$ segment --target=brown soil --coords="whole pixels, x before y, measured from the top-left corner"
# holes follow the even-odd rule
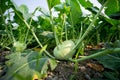
[[[58,62],[58,65],[54,71],[49,71],[47,77],[44,79],[41,80],[90,80],[94,78],[94,79],[98,78],[102,78],[103,77],[101,73],[103,70],[104,72],[104,70],[103,66],[98,63],[97,61],[93,60],[85,60],[87,61],[79,62],[76,67],[75,63],[71,62],[62,61]],[[0,76],[4,75],[5,69],[5,55],[9,54],[9,51],[1,51],[0,54]]]
[[[5,61],[6,61],[5,56],[11,52],[9,51],[0,51],[0,78],[3,74],[4,76],[5,70],[6,72]]]
[[[103,76],[101,74],[102,71],[104,71],[103,67],[95,61],[91,60],[87,60],[89,61],[80,62],[77,66],[78,67],[76,71],[75,68],[75,63],[69,62],[60,62],[54,71],[50,72],[48,72],[48,77],[44,80],[90,80],[94,78],[96,79],[97,78],[102,78]],[[96,65],[100,66],[102,69],[96,70],[98,69],[96,69],[89,65],[92,64],[93,66]]]

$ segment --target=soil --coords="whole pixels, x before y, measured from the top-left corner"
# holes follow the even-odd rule
[[[0,54],[0,77],[4,75],[6,71],[5,62],[6,61],[5,56],[9,54],[11,52],[9,51],[2,51],[1,49]]]
[[[102,78],[103,77],[101,73],[103,70],[104,72],[104,68],[102,67],[103,68],[98,70],[96,69],[89,65],[91,64],[95,64],[92,66],[97,65],[101,67],[103,65],[98,64],[96,61],[90,60],[88,60],[83,62],[78,63],[78,67],[76,71],[75,68],[75,63],[69,62],[60,62],[54,71],[50,72],[48,72],[48,75],[46,79],[44,80],[89,80],[98,78]]]
[[[94,79],[96,80],[97,78],[101,78],[104,76],[100,73],[104,71],[104,67],[95,60],[91,59],[92,60],[88,60],[81,62],[77,63],[77,67],[76,64],[72,62],[62,61],[58,62],[58,65],[54,71],[48,71],[47,76],[45,79],[40,79],[43,80],[90,80]],[[5,64],[6,58],[5,60],[5,55],[9,54],[9,51],[0,51],[0,76],[3,76],[5,73],[6,67],[5,69]]]

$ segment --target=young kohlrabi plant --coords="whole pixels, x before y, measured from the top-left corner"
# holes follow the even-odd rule
[[[84,39],[88,34],[92,28],[94,23],[101,12],[107,2],[103,5],[96,15],[91,23],[88,27],[87,29],[80,38],[77,38],[79,39],[75,42],[72,41],[72,38],[71,40],[67,40],[67,37],[66,40],[60,43],[60,41],[58,41],[58,38],[56,34],[56,26],[52,23],[54,22],[52,16],[51,10],[50,7],[51,9],[50,4],[48,1],[49,6],[49,10],[51,14],[50,13],[51,18],[51,22],[54,29],[55,27],[54,32],[55,38],[57,46],[54,48],[54,56],[59,59],[66,60],[70,59],[71,58],[72,58],[75,53],[75,52],[78,47],[83,41]],[[80,5],[79,1],[76,1],[76,3],[78,3],[79,7]],[[67,31],[65,30],[65,34],[67,35]],[[68,15],[65,13],[63,13],[63,15]],[[62,28],[64,29],[66,29],[67,28]],[[65,10],[64,6],[63,7]],[[71,2],[72,4],[72,1]]]

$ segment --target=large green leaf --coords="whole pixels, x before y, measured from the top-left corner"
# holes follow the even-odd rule
[[[11,0],[11,2],[13,6],[12,7],[17,15],[17,16],[22,17],[26,20],[28,20],[31,16],[32,18],[32,14],[27,12],[29,11],[29,10],[27,6],[22,4],[21,6],[20,4],[19,8],[14,2],[14,1]],[[22,15],[21,16],[21,14],[22,14]]]
[[[113,71],[106,71],[104,73],[103,71],[103,75],[108,79],[106,80],[119,80],[120,74],[119,72]]]
[[[106,8],[105,13],[108,15],[110,15],[119,11],[120,11],[120,0],[97,0],[103,5],[104,2],[107,1],[109,2],[106,4]]]
[[[105,11],[106,14],[111,15],[113,13],[120,11],[120,1],[118,0],[109,0],[108,4],[106,5],[107,9]]]
[[[23,15],[23,16],[25,20],[30,19],[28,18],[32,17],[32,14],[28,12],[29,10],[27,6],[25,5],[20,5],[18,9]]]
[[[116,53],[110,54],[100,57],[97,58],[97,59],[100,63],[104,65],[104,67],[114,70],[120,71],[120,52]],[[120,48],[120,40],[115,41],[113,44],[108,45],[111,47],[116,48]]]
[[[80,3],[84,8],[88,8],[93,6],[93,4],[88,0],[79,0]]]
[[[82,17],[82,13],[79,2],[76,0],[66,0],[67,4],[69,4],[71,8],[71,12],[70,12],[73,24],[75,24],[79,21],[77,20],[80,20],[81,15]]]
[[[28,14],[28,10],[29,10],[27,6],[22,4],[22,5],[19,6],[18,9],[21,13],[26,14]]]
[[[40,73],[40,75],[42,75],[46,74],[46,73],[48,69],[48,64],[50,65],[52,70],[57,66],[56,61],[47,57],[40,58],[38,57],[38,53],[30,50],[27,51],[22,53],[13,53],[7,56],[6,58],[7,58],[10,60],[6,62],[7,67],[8,65],[8,70],[5,76],[3,76],[0,80],[19,80],[20,77],[22,80],[27,80],[25,79],[29,80],[32,80],[32,76],[36,73]]]
[[[49,9],[52,9],[55,5],[60,4],[60,0],[47,0],[48,5]]]
[[[115,19],[119,19],[120,13],[118,12],[119,13],[113,14],[108,17],[106,14],[100,14],[99,18],[100,17],[100,20],[103,20],[103,19],[107,22],[112,25],[111,25],[116,26],[119,22],[118,20],[115,20]],[[87,8],[88,10],[91,11],[93,14],[96,14],[98,12],[99,9],[97,7]],[[111,19],[111,18],[113,18]],[[110,18],[109,17],[110,17]],[[105,22],[104,22],[105,23]]]
[[[116,53],[112,54],[111,56],[111,54],[97,58],[97,59],[100,63],[104,65],[105,68],[108,68],[114,70],[120,70],[119,68],[120,68],[120,53]],[[115,56],[115,55],[119,55],[119,56]]]

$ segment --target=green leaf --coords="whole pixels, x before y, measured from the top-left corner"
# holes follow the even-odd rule
[[[54,70],[55,69],[57,65],[55,60],[54,59],[50,59],[49,61],[51,70]]]
[[[96,58],[100,63],[104,65],[104,67],[114,70],[120,70],[120,52],[115,53],[110,54],[100,57]],[[116,48],[120,48],[120,40],[118,40],[116,41],[109,46],[110,47]]]
[[[66,14],[70,12],[70,6],[69,6],[64,3],[63,4],[59,4],[54,7],[54,8],[56,11],[60,11],[62,13],[66,13]]]
[[[40,35],[50,38],[54,37],[53,36],[53,32],[47,31],[43,31]]]
[[[104,1],[108,1],[106,0],[98,0],[102,5],[106,2]]]
[[[100,20],[104,19],[106,22],[110,23],[111,25],[116,26],[116,24],[118,24],[118,21],[114,19],[111,19],[113,17],[111,14],[109,17],[106,16],[106,14],[102,14],[99,16],[101,18]],[[87,8],[88,10],[91,11],[93,14],[96,14],[98,12],[98,8],[97,7]],[[119,17],[117,17],[118,19]],[[116,16],[113,16],[116,17]],[[117,16],[119,16],[117,15]],[[110,18],[109,17],[110,17]]]
[[[28,13],[29,10],[27,6],[22,4],[22,5],[19,6],[18,9],[23,15],[23,16],[25,20],[29,19],[32,15],[33,14]]]
[[[113,55],[109,55],[111,54],[101,57],[97,58],[97,59],[100,63],[104,65],[104,67],[114,70],[120,70],[119,67],[120,69],[120,57],[118,55],[118,57]],[[113,53],[116,54],[120,54],[118,53]]]
[[[106,3],[106,8],[105,13],[108,15],[110,15],[119,11],[120,11],[120,0],[109,0],[107,4]],[[106,0],[97,0],[103,5],[105,1],[108,1]]]
[[[116,40],[113,45],[113,47],[114,47],[117,48],[115,47],[120,48],[120,40]]]
[[[52,66],[57,65],[55,60],[52,62],[50,58],[46,57],[39,58],[38,55],[38,53],[30,50],[28,50],[22,53],[13,53],[5,57],[9,59],[10,60],[6,62],[7,67],[8,65],[8,70],[5,76],[3,76],[0,80],[20,80],[17,78],[32,80],[32,75],[33,77],[34,73],[38,73],[38,71],[40,75],[45,75],[48,69],[48,65],[50,62],[50,65],[53,64],[55,65],[52,65]],[[51,67],[52,71],[55,67]]]
[[[54,7],[56,9],[54,10],[61,11],[64,9],[64,4],[59,4]]]
[[[48,60],[50,59],[46,58],[41,58],[39,66],[40,65],[42,65],[38,67],[40,67],[40,73],[42,74],[46,74],[47,73],[48,65],[47,67],[48,63]]]
[[[109,72],[104,71],[106,72],[103,72],[103,75],[109,80],[119,80],[119,76],[120,74],[119,73],[114,71],[115,72],[111,71],[113,72],[107,71]]]
[[[14,2],[14,1],[11,0],[12,6],[13,4],[12,8],[14,9],[16,14],[17,14],[17,16],[21,17],[22,20],[22,16],[25,20],[28,20],[31,16],[32,18],[32,14],[27,12],[29,12],[29,11],[28,7],[25,5],[23,5],[23,4],[18,7]],[[21,16],[21,14],[22,14],[22,15]]]
[[[113,19],[120,20],[120,11],[115,13],[114,13],[109,16],[109,17]]]
[[[83,7],[86,8],[92,7],[93,5],[90,1],[86,0],[78,0]]]
[[[120,1],[118,0],[109,0],[108,4],[106,5],[107,9],[106,8],[105,12],[107,15],[111,15],[113,13],[120,11]]]
[[[109,23],[114,26],[116,26],[117,23],[118,25],[118,21],[116,20],[104,17],[102,18],[104,19]]]
[[[60,3],[60,0],[47,0],[48,5],[49,9],[51,9],[56,5]]]
[[[76,24],[82,15],[82,10],[81,12],[80,3],[79,5],[78,1],[74,0],[67,0],[67,3],[70,5],[71,9],[71,14],[70,12],[72,20],[72,21],[74,25]]]
[[[28,7],[25,5],[23,4],[19,6],[18,9],[21,13],[26,14],[28,14]]]
[[[0,35],[7,34],[4,30],[0,30]]]

